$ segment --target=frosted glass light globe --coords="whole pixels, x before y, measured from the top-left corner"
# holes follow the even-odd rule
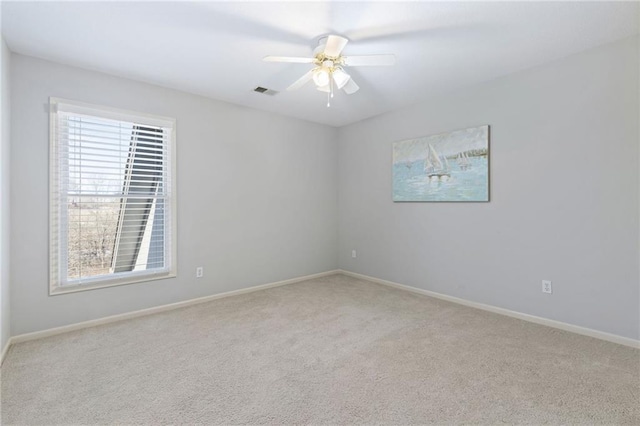
[[[330,79],[329,73],[327,69],[322,68],[313,73],[313,79],[316,85],[322,87],[320,86],[325,86],[329,83]]]

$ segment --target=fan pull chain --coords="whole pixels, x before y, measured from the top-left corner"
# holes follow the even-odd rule
[[[329,89],[327,101],[327,108],[331,107],[330,106],[330,102],[334,95],[333,90],[333,78],[332,73],[329,73]]]
[[[333,73],[330,73],[330,97],[333,98],[334,96],[334,86]]]

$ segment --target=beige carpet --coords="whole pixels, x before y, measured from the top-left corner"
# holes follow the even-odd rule
[[[14,345],[2,368],[2,424],[344,424],[502,424],[640,424],[640,354],[638,350],[338,275],[210,302],[201,305]]]

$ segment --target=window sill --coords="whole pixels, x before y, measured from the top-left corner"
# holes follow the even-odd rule
[[[165,273],[150,275],[131,277],[128,279],[124,278],[115,280],[111,280],[107,279],[92,283],[79,284],[60,286],[51,286],[49,292],[50,296],[79,292],[117,286],[127,285],[146,282],[174,278],[178,277],[175,271]]]

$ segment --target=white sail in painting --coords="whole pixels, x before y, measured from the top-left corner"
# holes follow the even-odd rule
[[[428,158],[434,166],[435,169],[438,170],[444,169],[444,167],[440,159],[438,154],[432,144],[429,144],[429,151]]]
[[[461,170],[466,170],[470,168],[471,166],[469,159],[465,152],[462,152],[458,154],[457,159],[458,166],[459,166]]]
[[[424,168],[425,172],[429,173],[433,171],[435,169],[428,157],[425,159],[425,163]]]
[[[429,144],[428,147],[427,157],[425,159],[425,171],[428,177],[438,179],[447,178],[450,176],[449,171],[449,166],[447,161],[444,157],[444,164],[440,156],[435,149],[432,144]]]

